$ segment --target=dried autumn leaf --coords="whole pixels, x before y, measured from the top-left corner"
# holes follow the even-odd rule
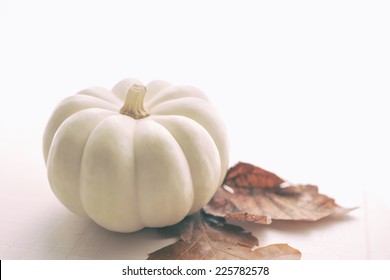
[[[153,260],[205,260],[250,259],[300,259],[302,253],[286,244],[275,244],[259,248],[258,240],[249,232],[244,231],[241,227],[225,223],[225,219],[209,215],[203,212],[198,212],[190,216],[180,223],[167,229],[175,234],[179,233],[179,240],[175,243],[161,249],[150,254],[148,259]]]
[[[276,175],[253,165],[245,163],[238,163],[228,171],[223,186],[219,188],[210,202],[203,209],[208,213],[217,216],[254,223],[267,224],[271,223],[271,219],[285,220],[308,221],[315,221],[334,214],[340,214],[348,212],[356,208],[344,208],[337,205],[333,199],[318,193],[318,187],[311,185],[302,185],[282,187],[284,181]]]

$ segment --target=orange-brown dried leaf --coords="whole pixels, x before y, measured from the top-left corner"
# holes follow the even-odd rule
[[[299,259],[302,255],[299,251],[285,244],[275,244],[259,248],[258,240],[249,232],[244,231],[242,228],[234,225],[226,224],[224,219],[212,216],[202,212],[198,212],[177,225],[171,227],[172,232],[179,232],[179,240],[175,243],[161,249],[150,254],[148,259],[155,260],[205,260],[246,259]]]
[[[281,186],[284,181],[274,174],[255,166],[245,163],[239,163],[229,170],[223,186],[219,188],[209,204],[204,207],[205,211],[210,214],[231,219],[254,223],[267,224],[271,223],[272,219],[285,220],[308,221],[315,221],[334,214],[338,214],[347,213],[355,208],[350,209],[341,207],[335,203],[334,199],[319,193],[317,187],[312,185],[302,185],[283,187]]]
[[[247,163],[241,162],[230,168],[225,178],[224,182],[226,185],[240,187],[251,187],[268,188],[272,188],[278,186],[285,181],[273,173],[272,173],[263,169]]]

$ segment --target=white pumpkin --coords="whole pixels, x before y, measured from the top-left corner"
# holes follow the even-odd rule
[[[73,96],[66,98],[58,105],[50,119],[44,132],[43,147],[49,182],[55,195],[71,212],[90,217],[98,224],[112,231],[131,232],[147,227],[161,227],[178,223],[187,215],[199,210],[211,199],[217,188],[222,182],[228,167],[228,140],[225,127],[212,105],[200,90],[189,86],[174,86],[164,81],[152,81],[144,87],[140,81],[133,79],[125,79],[115,85],[112,91],[96,87],[86,89]]]

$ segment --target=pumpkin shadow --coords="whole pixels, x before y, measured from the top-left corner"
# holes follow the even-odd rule
[[[99,226],[90,219],[79,217],[65,210],[60,213],[56,213],[48,217],[46,225],[42,225],[40,231],[46,231],[39,243],[39,248],[42,252],[42,259],[83,259],[98,260],[125,259],[142,260],[147,258],[149,253],[175,242],[176,238],[167,238],[160,235],[156,229],[146,228],[133,233],[122,233],[112,232]]]

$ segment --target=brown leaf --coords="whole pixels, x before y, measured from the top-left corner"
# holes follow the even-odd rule
[[[224,183],[229,186],[246,187],[273,188],[280,185],[285,181],[273,173],[247,163],[242,163],[240,162],[233,167],[228,170]]]
[[[150,254],[148,259],[153,260],[205,260],[246,259],[300,259],[301,253],[297,250],[285,244],[275,244],[259,248],[258,240],[249,232],[244,231],[241,227],[225,223],[225,219],[206,214],[202,211],[187,217],[183,222],[167,229],[175,233],[179,232],[179,239],[177,242]]]
[[[247,163],[239,163],[228,170],[223,186],[219,188],[209,204],[204,207],[205,211],[210,214],[231,219],[255,223],[266,224],[270,224],[272,219],[285,220],[308,221],[315,221],[334,214],[340,214],[348,212],[356,208],[344,208],[337,205],[333,199],[318,193],[318,187],[311,185],[302,185],[282,187],[284,181],[276,175]]]

